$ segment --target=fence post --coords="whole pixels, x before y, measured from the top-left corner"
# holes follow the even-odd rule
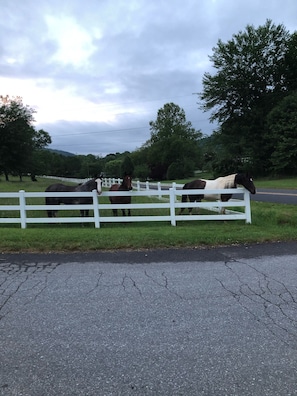
[[[250,198],[250,194],[248,190],[244,189],[244,200],[245,206],[246,222],[247,224],[251,224],[251,213]]]
[[[19,193],[20,212],[21,223],[21,227],[22,229],[26,228],[26,207],[25,209],[26,203],[25,196],[25,192],[24,190],[20,190]]]
[[[175,188],[170,188],[169,191],[170,191],[169,195],[170,199],[170,210],[171,224],[172,226],[176,226],[175,206]]]
[[[137,191],[140,191],[140,182],[141,181],[137,180]]]
[[[99,208],[98,201],[97,192],[95,189],[92,191],[94,211],[94,216],[95,228],[100,228],[100,219]]]
[[[176,182],[172,182],[172,187],[175,191],[176,189]],[[175,194],[175,202],[177,202],[177,197]]]
[[[158,188],[157,186],[159,192],[159,196],[158,196],[160,200],[162,197],[161,190],[162,192],[161,184],[159,181],[157,184]]]
[[[146,181],[146,190],[149,190],[149,183],[150,182]]]

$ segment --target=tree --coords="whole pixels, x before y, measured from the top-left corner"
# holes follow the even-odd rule
[[[91,154],[85,155],[87,156],[82,155],[78,156],[81,158],[81,166],[79,174],[81,178],[90,177],[96,177],[100,176],[103,170],[103,159],[98,156],[95,156]]]
[[[271,158],[271,169],[274,173],[281,174],[296,174],[297,170],[297,141],[296,137],[297,131],[297,90],[294,93],[284,98],[269,114],[267,118],[268,126],[271,136],[271,144],[273,147],[273,152]]]
[[[30,171],[33,167],[32,160],[34,151],[42,148],[51,143],[51,139],[48,133],[42,130],[36,131],[33,126],[34,116],[35,110],[27,106],[23,105],[21,97],[12,98],[0,96],[0,169],[5,175],[8,181],[8,174],[11,173],[22,175],[22,173]]]
[[[288,91],[293,91],[297,89],[297,70],[296,66],[297,54],[297,32],[294,32],[291,37],[288,44],[288,50],[286,54],[285,61],[285,67],[286,65],[285,74],[285,78],[286,84]]]
[[[128,155],[126,155],[123,160],[122,164],[121,165],[121,175],[122,179],[125,175],[133,176],[134,172],[134,166],[130,156]]]
[[[283,25],[274,25],[271,20],[267,20],[264,26],[256,28],[249,24],[244,31],[234,35],[232,39],[226,43],[219,40],[210,59],[216,70],[216,74],[205,73],[203,79],[203,92],[199,95],[203,103],[202,108],[206,111],[212,110],[210,121],[218,121],[220,125],[219,134],[227,156],[232,157],[236,155],[243,159],[248,157],[256,170],[267,171],[271,154],[271,148],[269,132],[267,128],[266,118],[270,111],[287,95],[295,76],[296,54],[293,49],[292,37]],[[287,65],[290,58],[291,66]]]
[[[198,142],[202,135],[201,131],[196,131],[186,119],[184,110],[174,103],[167,103],[163,108],[159,109],[156,120],[150,122],[151,132],[151,138],[146,144],[148,151],[148,160],[151,171],[151,176],[157,179],[161,179],[165,178],[170,164],[176,163],[171,169],[183,168],[181,172],[186,177],[185,172],[193,173],[195,165],[195,160],[198,153]],[[184,168],[182,167],[186,164]]]
[[[113,160],[109,161],[105,164],[105,166],[104,171],[107,177],[120,177],[122,161],[118,159]]]
[[[284,81],[285,63],[285,59],[288,49],[290,35],[283,25],[274,25],[271,20],[267,20],[266,24],[255,29],[253,25],[247,25],[246,30],[235,35],[233,35],[233,39],[224,44],[220,39],[217,45],[213,50],[214,52],[210,59],[217,72],[214,76],[209,73],[205,73],[203,79],[203,93],[200,95],[203,102],[203,110],[213,110],[210,120],[216,120],[220,122],[227,121],[235,115],[240,116],[244,115],[249,112],[256,102],[262,99],[263,95],[277,92],[281,92],[285,90]]]

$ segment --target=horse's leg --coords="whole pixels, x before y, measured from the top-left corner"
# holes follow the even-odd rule
[[[81,217],[88,217],[89,215],[89,210],[82,210],[80,211]]]
[[[47,213],[48,217],[50,218],[57,217],[57,211],[52,210],[48,210]]]
[[[115,216],[117,216],[117,209],[112,209],[114,217]]]
[[[122,209],[122,215],[125,216],[126,216],[126,212],[125,209]]]
[[[195,202],[196,200],[196,196],[190,195],[189,196],[189,201],[191,202]],[[190,215],[192,215],[192,211],[193,209],[194,208],[190,207],[188,209]]]
[[[188,196],[186,195],[182,195],[182,198],[181,202],[184,203],[188,201]],[[181,215],[183,212],[185,208],[181,208],[180,211],[179,215]]]
[[[53,216],[52,210],[48,210],[46,211],[47,213],[48,218],[54,217]],[[45,203],[46,205],[50,205],[51,203],[51,199],[50,201],[49,197],[46,197],[45,199]]]
[[[221,197],[221,202],[228,202],[230,198],[231,199],[232,198],[232,194],[222,194]],[[226,213],[226,209],[223,207],[221,207],[220,210],[220,214],[224,214]]]

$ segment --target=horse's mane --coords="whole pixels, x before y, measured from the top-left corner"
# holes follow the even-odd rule
[[[235,180],[236,174],[232,174],[224,177],[221,177],[223,186],[222,188],[235,188],[236,186]]]
[[[77,191],[89,191],[90,185],[91,187],[94,183],[95,178],[94,180],[94,178],[83,182],[83,183],[78,184],[75,188]]]

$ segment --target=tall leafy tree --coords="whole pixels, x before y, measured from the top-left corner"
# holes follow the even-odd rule
[[[123,160],[117,159],[109,161],[105,164],[104,171],[106,176],[109,177],[120,177],[121,173],[121,169],[122,161]]]
[[[153,177],[159,179],[165,178],[170,165],[175,169],[179,169],[179,177],[183,177],[185,173],[193,172],[198,150],[198,142],[202,135],[201,131],[197,131],[192,127],[191,122],[186,120],[185,111],[177,105],[173,103],[166,103],[164,107],[158,110],[157,119],[150,122],[151,137],[146,146],[148,149],[148,159]]]
[[[274,148],[271,156],[271,169],[274,173],[281,174],[292,174],[296,175],[297,171],[297,90],[294,93],[285,97],[269,114],[267,118],[267,122],[271,137],[271,146]]]
[[[271,20],[267,20],[266,24],[257,28],[251,25],[247,25],[246,30],[234,35],[232,39],[225,43],[219,40],[217,45],[213,50],[213,55],[209,57],[217,72],[213,76],[209,73],[205,73],[203,79],[203,91],[200,97],[204,103],[202,107],[206,110],[212,110],[211,120],[216,120],[219,122],[224,122],[235,116],[242,116],[250,112],[256,102],[262,99],[264,95],[272,93],[285,91],[286,88],[284,80],[285,66],[285,59],[288,49],[290,34],[283,25],[274,25]]]
[[[206,111],[211,111],[210,121],[216,120],[220,124],[219,133],[221,137],[221,141],[230,157],[250,158],[251,166],[258,170],[267,170],[269,166],[267,159],[271,156],[271,145],[266,143],[269,138],[266,122],[266,118],[269,112],[287,95],[289,87],[289,77],[293,69],[288,70],[287,56],[290,52],[290,60],[294,59],[294,53],[290,48],[291,35],[283,25],[274,25],[271,20],[267,20],[265,24],[256,28],[249,24],[245,30],[234,35],[226,44],[219,40],[210,59],[216,72],[213,74],[205,73],[203,79],[203,91],[200,95],[203,104],[202,108]]]
[[[288,50],[285,59],[286,66],[285,73],[285,78],[286,84],[288,91],[292,91],[297,90],[297,70],[296,66],[297,54],[297,32],[294,32],[290,38],[288,45]]]
[[[13,173],[21,175],[24,172],[28,172],[32,167],[32,155],[34,150],[41,149],[51,142],[51,139],[48,133],[42,130],[36,131],[33,126],[35,110],[23,104],[21,97],[12,98],[0,96],[0,170],[5,174],[7,181],[9,173]]]
[[[121,165],[121,177],[123,177],[126,175],[128,175],[133,176],[134,172],[134,165],[130,156],[128,155],[126,155],[123,160],[122,164]]]

